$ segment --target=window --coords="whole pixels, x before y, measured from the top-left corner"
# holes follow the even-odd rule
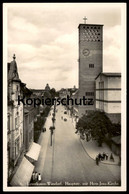
[[[15,130],[19,129],[18,128],[18,118],[16,116],[15,121]]]
[[[17,156],[19,152],[19,139],[18,137],[15,141],[15,156]]]
[[[94,64],[89,64],[89,68],[94,68]]]
[[[85,95],[88,96],[94,96],[94,92],[86,92]]]
[[[99,108],[100,110],[104,110],[104,101],[103,103],[104,97],[104,89],[103,91],[104,87],[104,82],[103,81],[99,82],[99,90],[100,88],[99,93],[99,99],[103,101],[99,101]]]
[[[29,117],[29,125],[32,121],[32,114],[30,112]]]
[[[16,97],[16,102],[18,100],[19,88],[18,84],[17,86],[16,84],[16,95],[15,93]]]
[[[10,116],[8,116],[8,133],[10,130]]]

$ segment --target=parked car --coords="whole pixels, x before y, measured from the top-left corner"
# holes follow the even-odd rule
[[[67,121],[66,117],[65,119],[64,117],[64,121]]]
[[[64,114],[67,114],[67,111],[64,111]]]

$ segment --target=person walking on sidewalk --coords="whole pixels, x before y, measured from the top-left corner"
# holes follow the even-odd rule
[[[106,158],[106,155],[104,151],[102,155],[103,156],[103,160],[107,159]]]
[[[102,156],[100,152],[98,155],[99,162],[102,158]]]
[[[38,173],[38,183],[42,182],[41,181],[41,175],[42,174]]]
[[[108,153],[106,153],[106,160],[108,160]]]
[[[39,173],[35,172],[35,182],[37,182],[38,178],[38,174]]]
[[[99,158],[100,157],[96,156],[96,165],[99,165]]]
[[[111,160],[114,162],[114,158],[112,153],[111,152],[110,159]]]
[[[32,181],[34,184],[35,180],[35,172],[33,172],[32,175]]]

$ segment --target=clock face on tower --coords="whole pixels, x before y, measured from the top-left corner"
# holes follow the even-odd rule
[[[83,49],[83,51],[82,51],[84,56],[88,56],[90,53],[91,52],[87,49]]]

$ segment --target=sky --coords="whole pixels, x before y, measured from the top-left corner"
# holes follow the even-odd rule
[[[122,17],[122,13],[123,4],[119,3],[14,3],[4,3],[7,11],[7,62],[11,62],[13,54],[15,53],[18,70],[20,79],[25,83],[28,88],[39,89],[44,89],[47,83],[51,86],[49,87],[58,90],[62,88],[70,88],[74,86],[78,87],[78,60],[79,56],[78,49],[78,25],[85,22],[83,20],[84,16],[88,17],[87,24],[103,24],[103,72],[121,72],[122,62],[121,56],[122,54],[122,28],[123,22]]]

